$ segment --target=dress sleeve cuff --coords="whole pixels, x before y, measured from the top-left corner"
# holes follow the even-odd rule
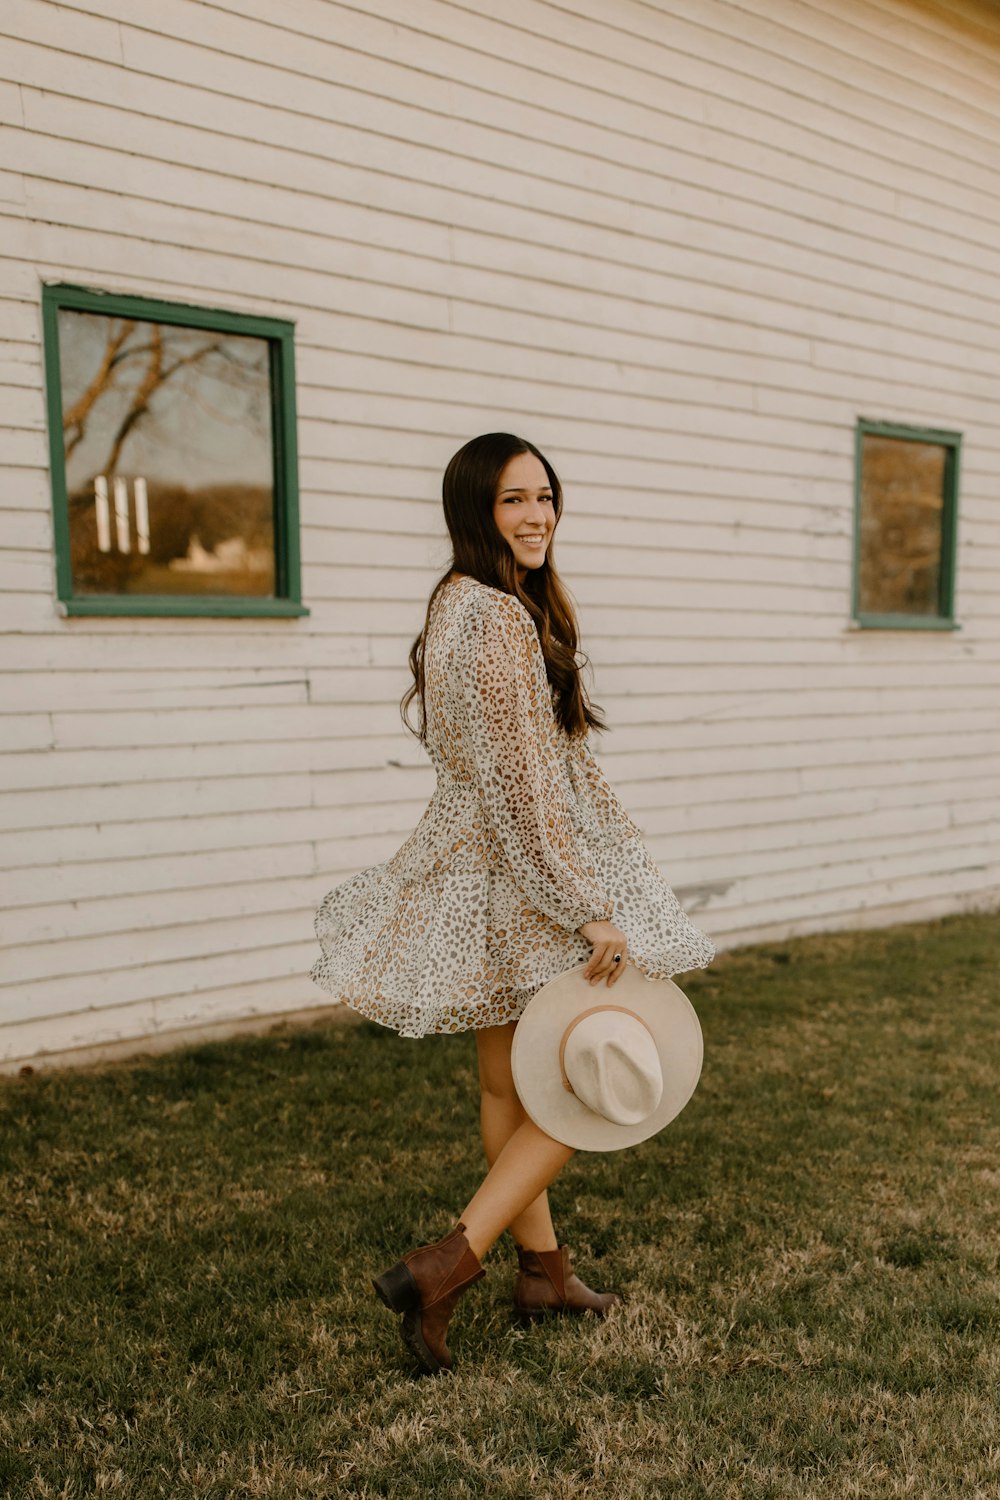
[[[601,908],[589,910],[581,917],[574,930],[578,930],[582,926],[594,921],[614,921],[614,903],[608,899]]]

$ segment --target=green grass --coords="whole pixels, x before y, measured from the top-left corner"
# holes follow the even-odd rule
[[[367,1022],[288,1031],[80,1073],[43,1073],[0,1081],[3,1152],[3,1345],[0,1351],[0,1493],[12,1496],[429,1497],[786,1500],[886,1497],[993,1499],[1000,1493],[1000,1301],[998,1295],[1000,920],[967,916],[878,932],[814,937],[730,953],[683,981],[706,1031],[706,1068],[693,1102],[661,1136],[623,1153],[576,1155],[551,1190],[556,1226],[589,1284],[627,1294],[611,1317],[521,1329],[509,1317],[513,1254],[505,1235],[487,1258],[488,1276],[463,1296],[451,1325],[455,1375],[417,1381],[391,1315],[373,1296],[369,1274],[449,1228],[481,1176],[474,1038],[469,1034],[412,1042]]]

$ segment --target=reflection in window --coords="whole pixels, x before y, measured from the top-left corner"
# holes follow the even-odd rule
[[[911,437],[861,429],[860,434],[859,552],[858,557],[858,608],[860,615],[938,618],[948,613],[942,588],[949,506],[953,503],[954,445],[948,441],[928,441],[929,434]]]
[[[274,461],[269,340],[264,338],[61,307],[58,316],[64,449],[73,594],[111,594],[275,596]]]

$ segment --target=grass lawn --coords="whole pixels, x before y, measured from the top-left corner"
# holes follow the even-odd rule
[[[722,955],[709,970],[680,979],[701,1015],[707,1047],[702,1083],[684,1114],[658,1137],[626,1152],[576,1155],[550,1191],[557,1228],[590,1285],[620,1289],[629,1299],[606,1320],[558,1321],[522,1330],[509,1316],[513,1255],[506,1235],[487,1257],[488,1275],[462,1297],[451,1326],[454,1375],[419,1380],[369,1277],[407,1249],[446,1233],[482,1174],[474,1038],[469,1034],[412,1042],[367,1022],[283,1032],[92,1070],[1,1079],[3,1300],[0,1360],[0,1494],[21,1497],[339,1496],[767,1500],[897,1497],[995,1500],[1000,1493],[998,1230],[1000,1226],[1000,918],[970,915],[886,931],[813,937]]]

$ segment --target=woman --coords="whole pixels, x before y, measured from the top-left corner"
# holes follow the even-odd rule
[[[511,1230],[520,1260],[513,1301],[522,1314],[593,1311],[602,1316],[618,1297],[588,1289],[572,1272],[568,1249],[555,1238],[546,1189],[573,1152],[530,1121],[513,1086],[510,1057],[514,1028],[528,1000],[548,980],[586,958],[585,976],[606,994],[631,960],[648,978],[663,978],[711,963],[715,946],[685,916],[590,752],[587,731],[605,726],[586,697],[577,660],[577,631],[573,608],[556,572],[552,541],[563,507],[561,485],[549,461],[529,441],[495,432],[473,439],[452,457],[443,479],[443,502],[454,558],[430,596],[425,624],[409,655],[414,680],[401,709],[420,697],[420,736],[437,772],[437,788],[415,831],[391,859],[361,872],[327,894],[316,915],[316,930],[324,955],[310,972],[317,983],[359,1011],[406,1036],[475,1030],[481,1091],[481,1130],[489,1171],[449,1235],[412,1251],[374,1281],[376,1292],[402,1318],[401,1336],[428,1374],[452,1367],[445,1331],[461,1291],[485,1274],[480,1261],[506,1227]]]

